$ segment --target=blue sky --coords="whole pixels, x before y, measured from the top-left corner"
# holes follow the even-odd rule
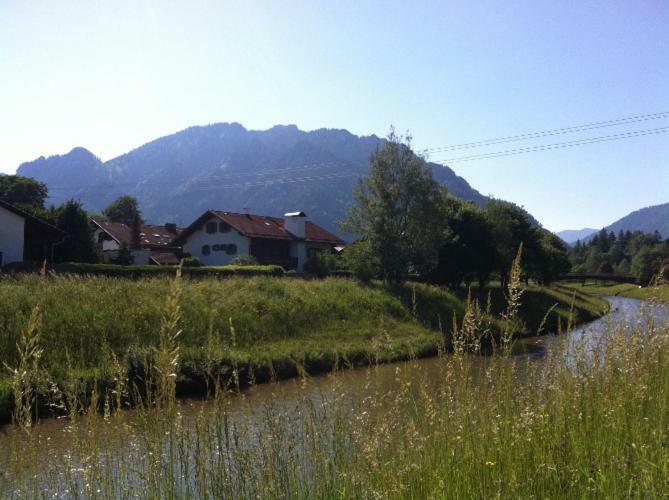
[[[306,130],[324,127],[345,128],[354,133],[385,135],[391,124],[413,133],[415,148],[422,149],[602,121],[669,110],[669,3],[662,1],[454,1],[450,2],[278,1],[143,2],[139,1],[25,2],[0,0],[0,171],[13,173],[19,163],[44,155],[63,154],[75,146],[86,147],[106,161],[151,139],[197,124],[236,121],[251,129],[264,129],[276,124],[295,124]],[[637,208],[669,201],[669,133],[478,161],[452,163],[452,168],[480,192],[518,202],[552,230],[602,226]],[[438,155],[431,155],[433,160],[669,126],[669,118]]]

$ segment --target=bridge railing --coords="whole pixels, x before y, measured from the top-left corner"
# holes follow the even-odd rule
[[[620,283],[627,283],[636,284],[637,280],[634,276],[630,275],[602,273],[569,273],[559,276],[558,281],[586,281],[590,280],[597,281],[606,281]]]

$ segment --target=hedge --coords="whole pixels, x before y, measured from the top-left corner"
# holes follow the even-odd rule
[[[174,275],[176,270],[176,266],[156,266],[152,265],[138,266],[128,266],[109,264],[63,263],[54,265],[49,268],[58,273],[63,273],[95,275],[100,275],[112,277],[124,277],[135,278],[140,277]],[[273,265],[241,266],[230,266],[182,267],[183,276],[200,277],[255,276],[282,276],[286,273],[281,266]]]

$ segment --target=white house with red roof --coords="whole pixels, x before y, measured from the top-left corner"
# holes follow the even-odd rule
[[[125,243],[131,251],[135,265],[158,264],[179,264],[180,249],[171,245],[173,239],[180,233],[181,229],[176,227],[176,224],[154,225],[141,225],[138,242],[133,242],[133,231],[131,225],[122,223],[102,221],[90,219],[94,230],[94,239],[105,263],[111,263],[117,256],[122,244]]]
[[[177,235],[172,242],[172,246],[182,246],[183,252],[198,258],[205,265],[219,266],[228,264],[239,255],[251,255],[261,264],[273,264],[303,272],[307,260],[317,252],[333,252],[334,248],[344,244],[343,240],[308,219],[304,212],[287,213],[281,218],[243,213],[209,210]]]

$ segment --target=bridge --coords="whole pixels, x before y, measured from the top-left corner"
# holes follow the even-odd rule
[[[627,283],[636,284],[636,279],[633,275],[628,275],[609,273],[568,273],[558,277],[557,281],[605,281],[619,283]]]

